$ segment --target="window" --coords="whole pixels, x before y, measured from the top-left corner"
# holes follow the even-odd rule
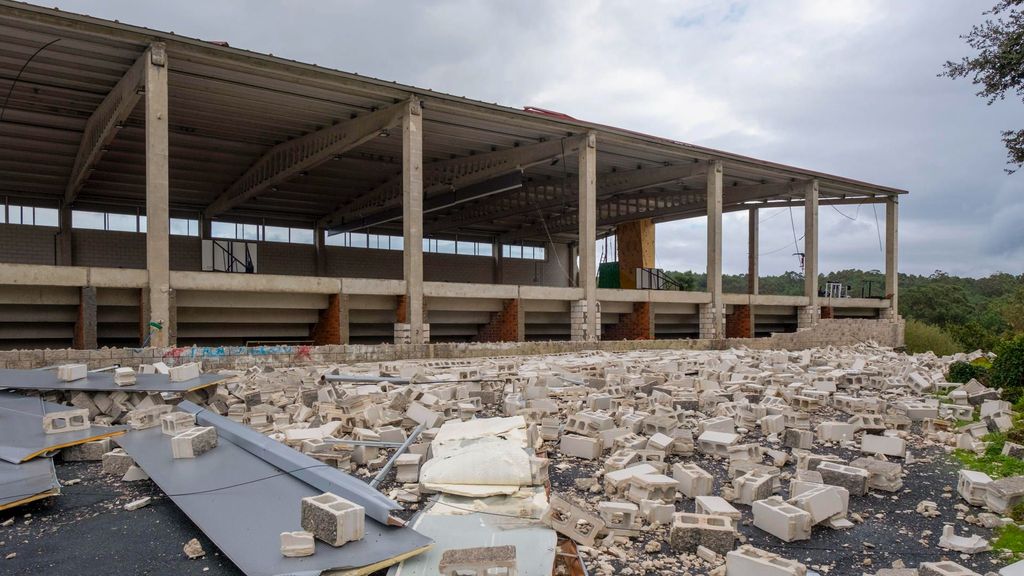
[[[504,258],[518,259],[541,260],[546,260],[546,249],[541,246],[513,245],[502,245],[502,254]]]
[[[198,220],[194,219],[190,219],[170,218],[170,234],[174,235],[199,237]],[[142,230],[145,230],[144,222],[146,217],[143,217],[143,222]]]
[[[100,212],[96,212],[78,211],[76,210],[72,212],[72,227],[81,229],[106,230],[106,221],[105,214]]]
[[[314,238],[314,229],[300,228],[295,228],[257,224],[225,222],[221,221],[212,221],[211,226],[211,237],[216,238],[249,241],[260,241],[305,244],[313,244]]]
[[[354,248],[362,248],[400,251],[404,249],[404,240],[402,236],[371,234],[356,232],[348,232],[327,236],[326,245]],[[423,252],[430,253],[453,254],[475,256],[493,256],[492,244],[488,242],[477,242],[461,240],[451,240],[431,238],[423,238]]]
[[[29,206],[24,206],[5,204],[0,201],[0,223],[58,227],[58,210],[51,208],[44,208]]]

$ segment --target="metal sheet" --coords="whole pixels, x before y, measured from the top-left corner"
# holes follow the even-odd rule
[[[56,476],[52,460],[48,458],[40,458],[21,464],[13,464],[5,462],[0,462],[0,510],[7,509],[60,493],[60,485]]]
[[[168,375],[158,374],[138,374],[134,386],[119,386],[115,384],[112,372],[89,372],[86,378],[68,382],[59,380],[54,370],[36,370],[0,369],[0,388],[44,390],[79,391],[174,392],[185,392],[210,386],[229,379],[229,377],[213,373],[201,374],[198,378],[179,382],[171,382]]]
[[[515,545],[517,554],[517,575],[522,576],[551,576],[554,564],[557,538],[556,532],[540,524],[485,514],[472,514],[460,516],[434,515],[428,513],[420,516],[413,522],[413,527],[424,535],[434,539],[436,544],[433,548],[394,567],[388,572],[388,576],[432,576],[438,574],[438,565],[445,550],[476,547]]]
[[[354,568],[381,562],[428,546],[432,541],[411,529],[388,526],[366,517],[364,539],[335,548],[317,540],[315,555],[303,558],[284,558],[280,552],[280,532],[300,530],[300,502],[302,498],[321,494],[321,490],[313,487],[240,447],[221,433],[217,447],[195,459],[173,459],[169,439],[156,428],[128,433],[116,440],[149,476],[218,547],[221,551],[249,576],[297,575],[318,574],[325,570]]]
[[[293,476],[324,492],[331,492],[365,507],[367,516],[385,524],[392,520],[390,511],[400,509],[401,505],[388,498],[365,483],[335,468],[322,466],[320,461],[295,450],[248,427],[213,413],[189,401],[184,401],[178,404],[177,409],[196,415],[197,424],[216,427],[220,436],[228,439],[240,447],[281,470],[289,470]]]
[[[16,464],[33,458],[48,451],[84,443],[90,441],[122,434],[127,427],[121,426],[103,426],[93,425],[87,430],[48,434],[43,431],[42,424],[43,411],[49,413],[75,409],[72,407],[43,401],[38,397],[26,396],[11,392],[0,391],[0,460]]]

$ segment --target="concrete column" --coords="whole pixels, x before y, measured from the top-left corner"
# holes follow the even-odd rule
[[[699,337],[716,339],[723,337],[724,320],[723,316],[722,257],[723,165],[721,161],[709,161],[706,182],[707,208],[707,290],[711,296],[711,302],[704,311],[704,326]]]
[[[75,328],[73,345],[74,349],[98,349],[97,328],[97,311],[96,290],[94,286],[81,287],[79,308]]]
[[[818,306],[818,180],[813,180],[806,185],[804,194],[805,206],[804,260],[805,294],[809,299],[809,306]]]
[[[891,318],[895,319],[898,314],[898,225],[899,198],[894,196],[886,200],[886,239],[885,248],[886,296],[890,301]]]
[[[424,333],[423,286],[423,229],[422,224],[423,184],[422,161],[422,112],[418,101],[414,99],[409,104],[402,121],[403,147],[403,167],[402,178],[403,200],[403,234],[404,240],[403,263],[403,277],[406,283],[407,317],[409,328],[410,343],[416,345],[425,343]]]
[[[619,265],[619,278],[620,288],[627,289],[636,289],[636,268],[653,268],[655,264],[655,225],[651,219],[642,219],[621,224],[616,228],[616,239],[617,257]]]
[[[73,266],[72,241],[72,211],[69,205],[62,203],[59,209],[59,232],[57,236],[57,249],[55,264],[61,266]]]
[[[748,212],[748,293],[756,296],[759,292],[759,208],[750,208]]]
[[[579,197],[578,201],[579,247],[579,281],[584,292],[585,316],[582,339],[589,341],[599,340],[599,324],[596,291],[596,133],[590,132],[587,137],[585,145],[580,148],[578,159],[579,180],[578,185]]]
[[[492,244],[493,266],[494,266],[492,280],[494,284],[504,284],[504,260],[501,243],[495,242]]]
[[[168,71],[164,46],[160,43],[151,45],[145,60],[145,101],[146,197],[147,230],[146,239],[150,321],[160,323],[164,328],[153,335],[149,345],[156,347],[165,347],[173,344],[170,337],[172,333],[171,326],[169,267],[169,185],[168,108]]]
[[[314,227],[315,264],[316,276],[325,276],[327,273],[327,262],[325,230],[318,225]]]

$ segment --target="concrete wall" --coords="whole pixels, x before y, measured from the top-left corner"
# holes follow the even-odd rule
[[[145,234],[97,230],[73,229],[72,234],[73,265],[79,266],[145,269]],[[327,246],[327,276],[381,279],[402,279],[402,255],[400,251]],[[0,224],[0,262],[55,265],[55,228],[34,226]],[[547,261],[504,259],[503,283],[521,285],[568,286],[569,252],[567,245],[558,245],[553,250],[549,245]],[[425,281],[481,283],[494,283],[494,259],[489,257],[426,253],[424,257],[424,277]],[[311,245],[260,242],[258,248],[258,266],[261,274],[316,276],[315,248]],[[171,235],[170,240],[170,269],[182,271],[201,271],[201,240],[196,237]]]

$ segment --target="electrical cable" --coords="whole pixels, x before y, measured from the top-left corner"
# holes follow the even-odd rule
[[[27,67],[37,55],[47,48],[60,40],[60,37],[45,44],[39,48],[26,60],[13,80],[2,105],[0,105],[0,122],[3,122],[3,117],[6,111],[9,100],[13,92],[15,86]]]

